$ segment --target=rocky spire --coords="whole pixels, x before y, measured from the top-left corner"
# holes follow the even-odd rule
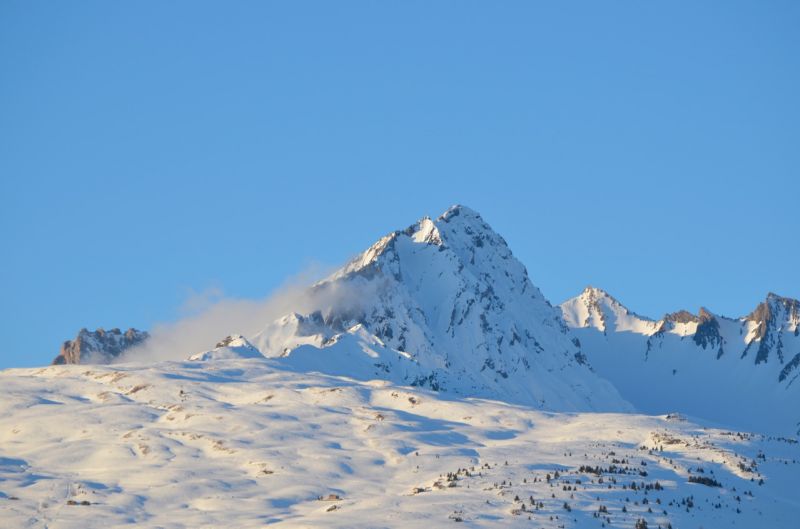
[[[131,328],[124,332],[117,328],[106,331],[101,328],[92,331],[82,328],[75,339],[66,341],[62,344],[59,355],[52,361],[53,365],[94,363],[103,364],[109,363],[120,356],[126,350],[141,343],[150,336],[147,332]]]

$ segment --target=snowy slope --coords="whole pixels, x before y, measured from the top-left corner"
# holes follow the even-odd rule
[[[250,341],[267,356],[286,358],[286,364],[301,365],[307,370],[346,375],[351,372],[461,395],[493,398],[555,410],[594,410],[617,411],[631,409],[608,382],[597,376],[585,362],[579,347],[573,342],[559,313],[530,281],[524,266],[513,256],[505,241],[475,212],[463,206],[455,206],[436,219],[424,218],[405,230],[390,233],[310,291],[313,309],[303,314],[292,313],[270,324]]]
[[[684,311],[669,314],[657,321],[636,315],[602,290],[589,287],[582,294],[560,305],[563,315],[593,366],[599,373],[614,383],[624,397],[645,413],[663,413],[677,411],[735,427],[780,433],[797,433],[800,428],[800,368],[800,302],[771,294],[749,315],[736,319],[721,317],[701,307],[697,315]]]
[[[595,413],[557,414],[480,399],[452,399],[441,393],[382,382],[291,372],[278,359],[242,358],[141,365],[51,367],[0,371],[0,527],[66,529],[234,527],[238,529],[261,527],[423,528],[442,527],[461,520],[469,527],[599,528],[605,525],[630,528],[641,518],[651,527],[796,527],[800,498],[796,483],[800,450],[795,441],[705,428],[677,418]]]

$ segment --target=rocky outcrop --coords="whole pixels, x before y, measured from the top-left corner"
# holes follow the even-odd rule
[[[107,364],[118,358],[122,353],[146,340],[150,335],[146,332],[131,328],[124,332],[117,328],[106,331],[101,328],[91,332],[85,328],[80,330],[77,336],[74,340],[65,341],[61,347],[60,354],[52,361],[53,365],[72,364]]]
[[[663,320],[669,322],[682,324],[699,323],[699,317],[686,310],[680,310],[675,312],[667,314],[664,316]]]
[[[195,361],[206,361],[236,359],[259,358],[263,359],[263,356],[247,339],[240,335],[230,335],[225,338],[216,344],[215,349],[190,356],[188,360]]]

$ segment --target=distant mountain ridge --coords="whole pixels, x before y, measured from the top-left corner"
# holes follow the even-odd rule
[[[749,315],[736,318],[720,316],[701,306],[697,314],[683,310],[668,314],[657,320],[637,315],[600,288],[587,287],[581,294],[561,304],[562,315],[595,368],[614,383],[623,395],[641,410],[656,414],[676,408],[708,419],[754,427],[767,427],[779,431],[800,430],[800,415],[792,404],[800,402],[800,301],[770,293]]]
[[[211,350],[192,354],[192,361],[269,357],[287,369],[343,376],[361,380],[379,379],[458,395],[496,399],[550,410],[639,411],[656,414],[679,412],[741,428],[782,433],[800,431],[800,415],[794,404],[800,402],[800,302],[770,293],[748,316],[727,319],[701,307],[696,315],[683,309],[656,320],[635,313],[600,288],[588,287],[579,295],[554,308],[531,282],[524,266],[514,257],[505,240],[490,227],[478,213],[464,206],[454,206],[437,218],[424,217],[407,228],[387,234],[327,278],[307,288],[302,306],[269,323],[253,335],[228,337]],[[119,360],[121,353],[149,338],[147,333],[133,329],[91,332],[83,329],[76,340],[65,343],[55,363],[107,363]]]

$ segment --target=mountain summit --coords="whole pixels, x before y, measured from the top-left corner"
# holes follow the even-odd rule
[[[462,395],[504,399],[550,409],[596,409],[617,410],[629,408],[613,387],[590,369],[576,341],[572,340],[560,314],[531,282],[524,266],[514,257],[505,240],[490,227],[477,212],[464,206],[454,206],[435,219],[425,217],[407,228],[386,235],[331,276],[310,288],[314,311],[288,315],[272,323],[251,340],[267,357],[280,357],[287,364],[302,369],[350,376],[390,379],[394,381]]]
[[[630,331],[648,334],[657,330],[658,324],[654,321],[633,313],[607,292],[599,288],[588,286],[580,295],[565,302],[560,307],[565,321],[571,328],[593,328],[603,333],[621,331]]]

